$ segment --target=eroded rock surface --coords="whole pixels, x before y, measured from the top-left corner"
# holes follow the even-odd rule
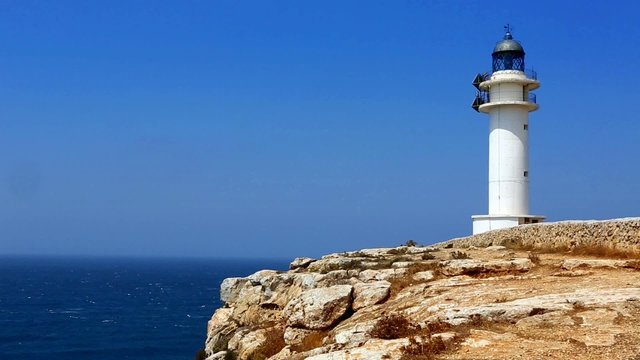
[[[607,222],[569,222],[526,226],[497,231],[426,247],[381,248],[326,255],[319,259],[297,258],[291,264],[289,271],[262,270],[248,277],[225,279],[221,286],[221,299],[225,305],[216,311],[208,324],[208,335],[205,348],[209,360],[267,358],[271,360],[317,360],[396,359],[419,354],[420,349],[432,349],[438,359],[591,359],[624,360],[640,358],[640,268],[637,255],[640,248],[640,219],[624,219]],[[407,322],[393,328],[390,314]]]
[[[349,310],[351,305],[353,287],[349,285],[337,285],[324,288],[313,289],[303,292],[300,296],[293,299],[288,303],[284,310],[284,314],[287,326],[298,327],[314,330],[320,330],[325,329],[331,326]]]

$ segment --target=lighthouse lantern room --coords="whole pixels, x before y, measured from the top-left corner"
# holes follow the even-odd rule
[[[521,44],[513,38],[510,27],[506,25],[504,39],[496,44],[492,54],[492,73],[477,74],[472,84],[477,88],[477,93],[472,105],[475,110],[489,115],[490,126],[489,133],[489,164],[488,215],[472,215],[473,235],[492,230],[511,227],[523,224],[543,222],[545,216],[529,215],[529,199],[528,188],[530,176],[528,158],[529,113],[538,110],[535,93],[530,92],[540,87],[535,71],[525,71],[525,52]]]

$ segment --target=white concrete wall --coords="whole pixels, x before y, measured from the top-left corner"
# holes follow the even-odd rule
[[[514,105],[503,105],[492,108],[490,112],[489,159],[489,215],[517,215],[528,214],[529,209],[528,198],[528,177],[524,175],[528,168],[528,130],[524,130],[524,125],[528,125],[528,112],[525,107]],[[513,91],[513,85],[520,89],[520,98],[522,94],[522,86],[517,84],[500,84],[500,96],[506,96]]]
[[[479,218],[473,219],[473,235],[478,234],[493,230],[508,228],[520,225],[519,224],[519,218],[516,217],[512,218]]]
[[[523,101],[524,97],[523,94],[523,88],[522,84],[516,83],[502,83],[494,85],[490,89],[490,102],[507,101]]]

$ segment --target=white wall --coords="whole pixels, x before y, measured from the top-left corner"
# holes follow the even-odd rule
[[[525,175],[525,171],[528,171],[528,130],[524,130],[524,125],[528,125],[528,111],[526,107],[515,105],[504,105],[493,107],[490,111],[489,158],[489,215],[517,215],[528,214],[528,179]],[[503,99],[513,93],[514,86],[519,89],[519,99],[522,99],[522,86],[518,84],[500,84],[496,91]],[[492,95],[494,90],[492,86]]]
[[[519,225],[519,218],[514,217],[512,218],[477,218],[473,219],[473,235],[478,234],[493,230],[513,227]]]

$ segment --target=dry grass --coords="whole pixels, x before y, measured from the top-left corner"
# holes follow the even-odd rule
[[[451,260],[452,259],[470,259],[470,257],[466,252],[460,251],[454,251],[450,253]]]
[[[371,337],[382,339],[396,339],[408,337],[416,334],[420,329],[420,328],[410,323],[408,319],[402,314],[392,314],[384,316],[377,321],[370,333]]]
[[[431,322],[427,326],[423,327],[413,324],[403,314],[391,314],[383,317],[376,323],[370,334],[373,338],[390,339],[408,338],[410,343],[406,346],[402,348],[403,354],[400,360],[434,360],[434,356],[449,349],[447,345],[440,337],[433,337],[432,334],[449,331],[453,328],[450,324],[440,321]],[[462,339],[456,339],[450,344],[453,346]]]
[[[440,272],[438,262],[436,261],[429,261],[425,262],[419,262],[415,263],[408,267],[405,275],[400,278],[398,278],[391,280],[390,297],[392,297],[397,294],[403,289],[418,284],[425,282],[420,280],[415,280],[413,277],[416,273],[426,271],[433,271],[434,276],[434,280],[439,278],[442,276]]]
[[[419,341],[414,337],[409,338],[410,344],[403,348],[403,354],[400,360],[434,360],[436,355],[448,349],[445,343],[440,337],[430,338],[427,340]]]
[[[536,265],[540,264],[541,260],[538,254],[530,252],[528,255],[528,259],[534,264]]]
[[[436,258],[434,255],[429,252],[426,252],[421,255],[422,260],[432,260]]]

